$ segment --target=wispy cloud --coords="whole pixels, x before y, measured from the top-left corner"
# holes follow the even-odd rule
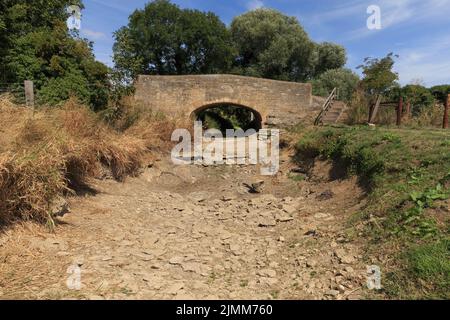
[[[247,7],[248,10],[253,10],[258,9],[264,7],[264,5],[263,1],[259,0],[252,0],[248,2],[246,7]]]
[[[343,37],[346,40],[355,40],[367,37],[384,31],[398,25],[415,24],[425,21],[433,21],[447,19],[450,14],[450,0],[430,0],[426,1],[420,0],[378,0],[375,4],[381,7],[381,16],[382,30],[370,30],[366,27],[365,23],[368,16],[366,11],[368,6],[374,1],[355,2],[355,1],[345,3],[344,5],[339,5],[327,11],[314,16],[314,23],[319,24],[327,23],[335,21],[341,21],[345,19],[357,19],[361,21],[361,26],[346,33]]]
[[[83,35],[93,40],[98,40],[106,37],[106,34],[102,32],[92,30],[83,28],[82,29],[81,31]]]
[[[400,56],[395,68],[399,74],[401,83],[404,84],[410,83],[413,79],[422,79],[428,87],[439,84],[450,83],[450,56],[448,53],[450,50],[450,36],[440,36],[418,46],[405,48],[398,52]]]
[[[128,14],[134,10],[129,9],[132,8],[128,2],[123,1],[123,5],[121,4],[119,4],[115,1],[95,0],[91,0],[92,2],[97,4],[98,5],[106,7],[113,10]]]

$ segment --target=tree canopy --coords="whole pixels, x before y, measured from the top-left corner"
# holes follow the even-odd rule
[[[125,79],[131,80],[139,74],[158,74],[162,75],[181,74],[200,74],[224,72],[231,66],[233,54],[233,47],[229,31],[216,15],[210,12],[205,13],[197,10],[182,9],[166,0],[156,0],[146,5],[144,9],[135,11],[130,17],[128,25],[115,32],[114,59],[117,70],[122,73]]]
[[[115,32],[114,59],[117,72],[130,83],[138,74],[158,74],[162,75],[181,74],[230,73],[292,81],[303,81],[311,79],[330,69],[341,68],[347,61],[344,47],[330,43],[314,44],[295,17],[290,17],[271,9],[257,9],[236,17],[232,22],[230,28],[226,27],[215,14],[196,10],[182,9],[166,0],[156,0],[146,5],[144,9],[135,11],[130,17],[128,25]]]
[[[334,69],[328,70],[323,73],[314,80],[312,81],[313,87],[313,94],[320,96],[328,96],[334,88],[338,88],[339,94],[339,99],[346,101],[350,101],[353,93],[356,89],[360,80],[358,75],[349,69]]]
[[[68,16],[66,9],[68,5],[76,4],[82,7],[81,1],[55,0],[46,1],[38,0],[5,0],[0,3],[0,37],[1,41],[0,52],[0,82],[16,84],[21,83],[25,80],[33,80],[38,94],[38,98],[42,103],[57,104],[72,95],[96,109],[101,108],[106,105],[108,97],[108,68],[103,64],[95,60],[92,50],[92,44],[76,34],[71,34],[67,28],[66,23]]]
[[[327,42],[318,44],[311,40],[301,25],[297,18],[287,16],[276,10],[263,8],[246,13],[235,18],[231,24],[231,33],[238,51],[236,62],[238,72],[243,74],[282,80],[297,81],[305,81],[313,78],[330,69],[342,68],[346,62],[346,50],[341,46]]]
[[[345,48],[339,45],[327,42],[325,42],[317,45],[314,52],[315,56],[314,67],[315,65],[314,74],[315,76],[319,76],[325,72],[329,70],[333,70],[338,69],[342,67],[346,64],[347,60]]]
[[[411,104],[412,111],[414,115],[420,113],[420,111],[426,108],[430,107],[435,103],[435,99],[430,90],[425,87],[421,85],[415,84],[411,84],[404,86],[401,90],[402,97]]]
[[[310,39],[296,18],[286,16],[275,10],[263,9],[258,9],[236,17],[231,24],[231,34],[238,50],[237,65],[243,74],[268,78],[283,80],[305,80],[313,71],[313,60],[314,44]]]
[[[396,57],[393,53],[389,53],[386,57],[382,58],[367,58],[364,60],[364,64],[358,67],[362,70],[364,77],[361,83],[366,92],[372,95],[388,93],[390,89],[391,89],[397,86],[398,74],[392,70],[395,62],[394,58]]]
[[[437,85],[439,86],[434,86],[430,88],[430,91],[437,100],[442,103],[445,103],[449,94],[450,94],[450,85]]]

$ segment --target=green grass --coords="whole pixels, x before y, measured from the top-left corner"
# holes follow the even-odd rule
[[[305,180],[306,178],[306,176],[302,174],[289,173],[288,176],[289,179],[295,182],[300,182]]]
[[[450,238],[433,242],[428,244],[416,245],[409,248],[400,258],[403,263],[403,269],[388,273],[386,285],[388,289],[387,293],[393,297],[409,299],[413,298],[420,299],[426,298],[431,299],[450,299]]]
[[[372,253],[383,252],[392,252],[396,258],[396,266],[389,271],[390,277],[386,287],[386,294],[393,297],[414,298],[445,298],[449,296],[450,289],[449,254],[449,220],[439,221],[435,216],[435,205],[440,201],[448,199],[450,192],[450,131],[438,130],[417,130],[361,127],[330,127],[316,128],[306,133],[296,146],[297,151],[296,160],[301,163],[311,165],[311,159],[317,158],[328,159],[344,170],[346,176],[357,175],[361,186],[366,189],[368,202],[365,208],[353,219],[355,223],[366,221],[366,237],[369,241],[368,248]]]

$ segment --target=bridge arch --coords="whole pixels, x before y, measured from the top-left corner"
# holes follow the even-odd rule
[[[290,82],[232,75],[197,75],[175,76],[154,76],[140,75],[135,83],[135,99],[140,105],[175,116],[182,115],[188,117],[197,110],[219,104],[230,104],[253,110],[256,116],[261,119],[261,127],[281,127],[296,124],[303,121],[311,123],[320,110],[320,106],[313,104],[311,84]]]
[[[190,117],[193,120],[198,120],[200,115],[205,111],[212,110],[224,107],[233,107],[239,109],[245,110],[252,115],[252,119],[247,119],[249,124],[249,128],[242,128],[245,129],[251,128],[257,130],[263,129],[263,117],[259,111],[254,107],[248,106],[238,102],[234,102],[230,100],[222,100],[224,101],[210,103],[192,108],[195,109],[191,112]],[[232,129],[231,127],[227,129]]]

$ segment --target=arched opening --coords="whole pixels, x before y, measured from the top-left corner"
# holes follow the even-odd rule
[[[206,105],[193,112],[192,116],[197,121],[202,121],[203,127],[204,130],[211,129],[219,129],[224,135],[227,129],[241,129],[245,131],[252,129],[259,131],[262,127],[262,117],[258,112],[249,107],[231,103],[218,103],[216,104]]]

